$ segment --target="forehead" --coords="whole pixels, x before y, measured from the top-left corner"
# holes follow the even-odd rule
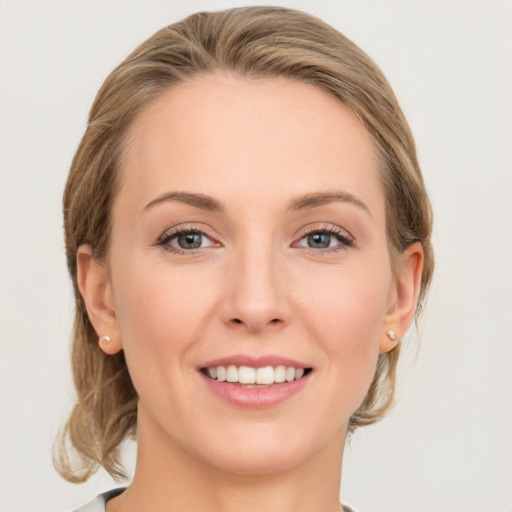
[[[151,103],[136,119],[125,141],[123,152],[121,196],[131,195],[133,200],[147,203],[155,196],[169,190],[186,190],[229,198],[249,189],[254,200],[260,191],[267,197],[300,194],[318,190],[343,189],[356,195],[366,197],[366,201],[381,200],[376,151],[370,135],[361,122],[346,106],[329,93],[312,85],[283,78],[252,79],[226,74],[201,75],[172,87]]]

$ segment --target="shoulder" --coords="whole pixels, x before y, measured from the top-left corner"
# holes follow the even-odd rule
[[[105,507],[108,500],[117,496],[123,492],[126,488],[117,488],[98,495],[95,499],[72,512],[105,512]],[[349,507],[345,505],[343,507],[344,512],[355,512]]]
[[[117,488],[98,495],[95,499],[79,508],[73,512],[105,512],[105,508],[107,501],[122,493],[126,488]]]

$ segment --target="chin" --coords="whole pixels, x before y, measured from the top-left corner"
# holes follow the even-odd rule
[[[226,429],[221,439],[209,439],[204,449],[199,455],[203,461],[221,471],[233,474],[246,475],[267,475],[283,472],[299,466],[327,447],[331,450],[337,450],[338,444],[342,454],[344,439],[344,432],[339,431],[339,435],[329,438],[325,438],[310,431],[302,425],[297,425],[292,429],[266,425],[247,425],[239,429]]]
[[[216,454],[214,459],[205,461],[220,471],[232,474],[245,475],[266,475],[284,472],[292,468],[299,466],[305,459],[309,458],[309,454],[304,453],[304,449],[300,450],[293,447],[266,449],[260,445],[259,447],[240,447],[235,450],[223,450]]]

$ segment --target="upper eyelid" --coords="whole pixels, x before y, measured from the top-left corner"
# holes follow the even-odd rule
[[[344,238],[352,244],[355,243],[355,237],[346,229],[334,224],[322,222],[309,224],[298,229],[293,236],[292,244],[294,244],[306,236],[313,233],[320,232],[325,232],[334,235],[338,235],[342,238]],[[176,225],[165,230],[157,239],[157,244],[164,242],[184,232],[193,232],[201,234],[217,244],[223,244],[221,236],[214,235],[208,227],[203,227],[202,223],[186,223]]]
[[[171,227],[163,231],[161,235],[158,238],[159,242],[161,240],[167,239],[180,234],[181,233],[192,232],[201,234],[205,236],[213,241],[218,241],[216,237],[210,233],[208,229],[191,224],[187,225],[179,224],[179,225]]]
[[[315,232],[327,232],[333,234],[345,235],[344,237],[353,242],[355,241],[355,237],[347,230],[336,225],[325,223],[315,223],[297,230],[297,231],[295,236],[301,238]]]

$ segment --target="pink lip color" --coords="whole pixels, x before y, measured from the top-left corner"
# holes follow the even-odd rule
[[[220,358],[209,361],[203,364],[200,368],[209,368],[219,366],[227,366],[232,365],[241,366],[243,365],[258,368],[268,366],[273,366],[284,365],[288,367],[301,368],[308,368],[309,366],[293,359],[279,356],[271,355],[256,357],[240,354],[227,357]]]
[[[311,373],[298,380],[271,385],[267,387],[245,387],[230,383],[213,380],[201,373],[200,374],[213,393],[235,406],[250,408],[269,408],[277,405],[299,392],[306,384],[309,380]]]
[[[299,392],[307,383],[311,374],[306,375],[300,379],[289,382],[279,383],[265,387],[246,387],[226,382],[220,382],[212,379],[200,372],[200,375],[213,393],[233,405],[240,407],[259,409],[269,408],[277,405]],[[297,361],[279,356],[265,356],[256,358],[243,355],[238,355],[229,357],[212,360],[204,364],[201,368],[209,368],[218,366],[241,365],[256,367],[274,366],[283,365],[298,368],[307,368],[308,366]]]

